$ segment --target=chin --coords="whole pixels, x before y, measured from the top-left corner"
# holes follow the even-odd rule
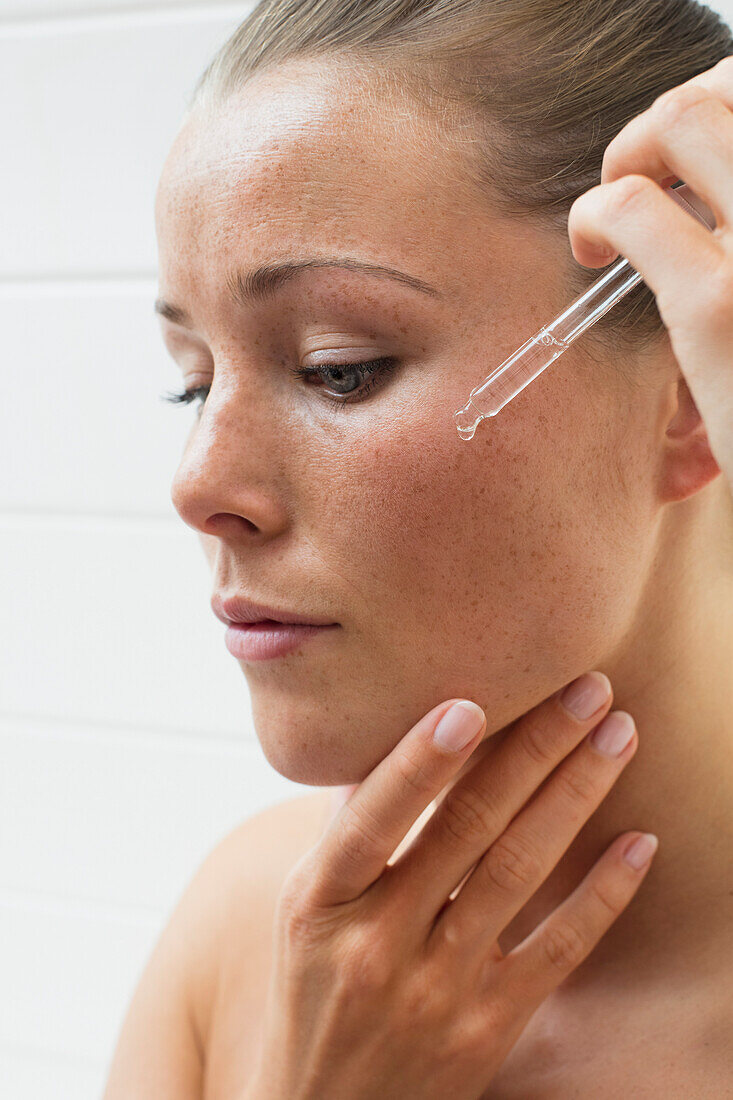
[[[260,707],[253,709],[254,728],[266,760],[280,774],[293,782],[315,787],[322,787],[359,784],[377,765],[390,748],[387,744],[382,752],[359,731],[351,728],[347,717],[342,723],[331,713],[320,711],[315,723],[312,719],[313,710],[307,707],[308,720],[304,720],[302,711],[279,707]]]
[[[361,782],[360,778],[354,775],[354,764],[347,757],[340,759],[334,758],[333,751],[324,745],[321,752],[311,744],[304,744],[299,741],[286,741],[273,743],[262,737],[261,743],[264,754],[268,762],[277,772],[293,782],[315,787],[322,787],[348,785]]]
[[[364,735],[364,724],[346,706],[315,699],[311,684],[308,691],[302,694],[258,690],[250,692],[252,723],[264,756],[273,769],[292,782],[315,787],[337,786],[358,783],[375,767],[390,748],[388,744],[383,751]]]

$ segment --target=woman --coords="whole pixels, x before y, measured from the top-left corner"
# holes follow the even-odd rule
[[[203,396],[171,493],[181,519],[198,531],[214,575],[215,611],[235,595],[325,624],[277,659],[234,642],[251,694],[255,726],[269,763],[292,780],[352,795],[327,823],[322,793],[269,812],[214,853],[189,889],[147,968],[122,1032],[105,1095],[220,1100],[355,1097],[727,1096],[733,1062],[730,713],[733,706],[732,307],[733,39],[719,18],[692,2],[489,0],[264,0],[207,68],[165,165],[156,202],[164,341],[181,368],[188,400]],[[452,416],[487,373],[570,301],[619,252],[649,284],[636,289],[467,444],[457,436]],[[479,721],[457,752],[430,742],[438,722],[463,698]],[[714,211],[716,233],[703,229],[661,192],[679,177]],[[660,841],[649,873],[653,844],[630,866],[623,854],[645,832]],[[587,739],[596,729],[608,735],[600,752]],[[591,668],[591,680],[561,689]]]

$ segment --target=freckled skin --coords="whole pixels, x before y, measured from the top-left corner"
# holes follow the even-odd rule
[[[574,262],[567,237],[530,221],[501,219],[468,177],[465,132],[443,130],[413,101],[354,71],[321,61],[291,63],[259,76],[209,116],[199,107],[185,120],[165,163],[156,198],[161,296],[192,313],[194,332],[162,321],[163,335],[187,386],[212,385],[199,420],[194,423],[172,485],[172,501],[184,521],[199,532],[215,589],[338,621],[342,628],[317,636],[287,658],[243,665],[257,734],[271,766],[297,782],[321,786],[359,783],[427,711],[446,698],[468,696],[487,712],[487,738],[468,765],[495,749],[512,721],[588,668],[606,671],[614,686],[614,707],[631,711],[641,736],[637,755],[548,879],[505,931],[500,947],[508,951],[567,896],[620,831],[637,828],[657,832],[661,850],[640,894],[563,989],[593,995],[610,981],[666,980],[671,958],[721,974],[715,951],[730,938],[719,896],[731,845],[729,755],[733,652],[729,570],[722,561],[731,499],[700,432],[681,431],[676,410],[691,407],[666,334],[638,359],[645,386],[634,389],[585,337],[465,443],[452,420],[473,387],[570,301],[562,276]],[[226,298],[227,272],[287,258],[340,254],[400,268],[439,288],[436,298],[394,282],[332,268],[302,272],[257,306],[235,307]],[[363,360],[394,356],[399,365],[375,380],[366,400],[337,408],[324,388],[289,374],[320,350],[338,364],[345,349],[358,349]],[[565,993],[550,998],[557,1013]]]
[[[653,486],[643,470],[622,502],[605,469],[605,455],[623,435],[626,467],[645,461],[630,421],[648,422],[649,408],[637,405],[615,423],[607,408],[618,401],[618,383],[591,366],[575,348],[466,443],[456,433],[452,415],[486,374],[566,303],[567,291],[546,272],[569,261],[567,238],[498,218],[465,173],[462,155],[417,112],[405,140],[405,102],[384,98],[379,111],[335,71],[329,83],[302,64],[259,77],[210,119],[195,111],[178,134],[165,165],[156,201],[163,295],[192,312],[199,340],[176,330],[177,347],[201,345],[186,384],[214,384],[173,483],[173,502],[185,520],[198,529],[221,587],[294,609],[333,616],[343,630],[317,639],[289,658],[243,667],[251,690],[258,735],[272,765],[299,783],[357,783],[421,715],[445,697],[467,695],[486,708],[492,733],[601,656],[628,625],[652,549]],[[223,273],[283,256],[340,253],[388,263],[439,287],[444,297],[432,298],[391,282],[329,268],[300,275],[257,310],[236,310],[222,294]],[[306,328],[321,349],[365,348],[364,360],[393,354],[401,365],[375,380],[366,399],[336,410],[322,390],[291,378],[278,362],[298,365]],[[643,532],[635,546],[622,537],[628,525]],[[333,704],[324,723],[323,699]]]

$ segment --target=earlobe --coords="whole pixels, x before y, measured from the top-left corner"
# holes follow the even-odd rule
[[[680,376],[676,388],[676,408],[668,421],[663,442],[663,449],[660,491],[664,502],[675,502],[689,498],[707,486],[721,471],[709,447],[706,428],[684,377]]]

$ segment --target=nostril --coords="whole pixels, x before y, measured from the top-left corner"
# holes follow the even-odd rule
[[[214,513],[207,521],[207,534],[215,534],[219,533],[217,529],[224,531],[229,525],[236,524],[244,524],[248,530],[255,532],[259,531],[257,525],[244,516],[233,514],[235,513]]]

